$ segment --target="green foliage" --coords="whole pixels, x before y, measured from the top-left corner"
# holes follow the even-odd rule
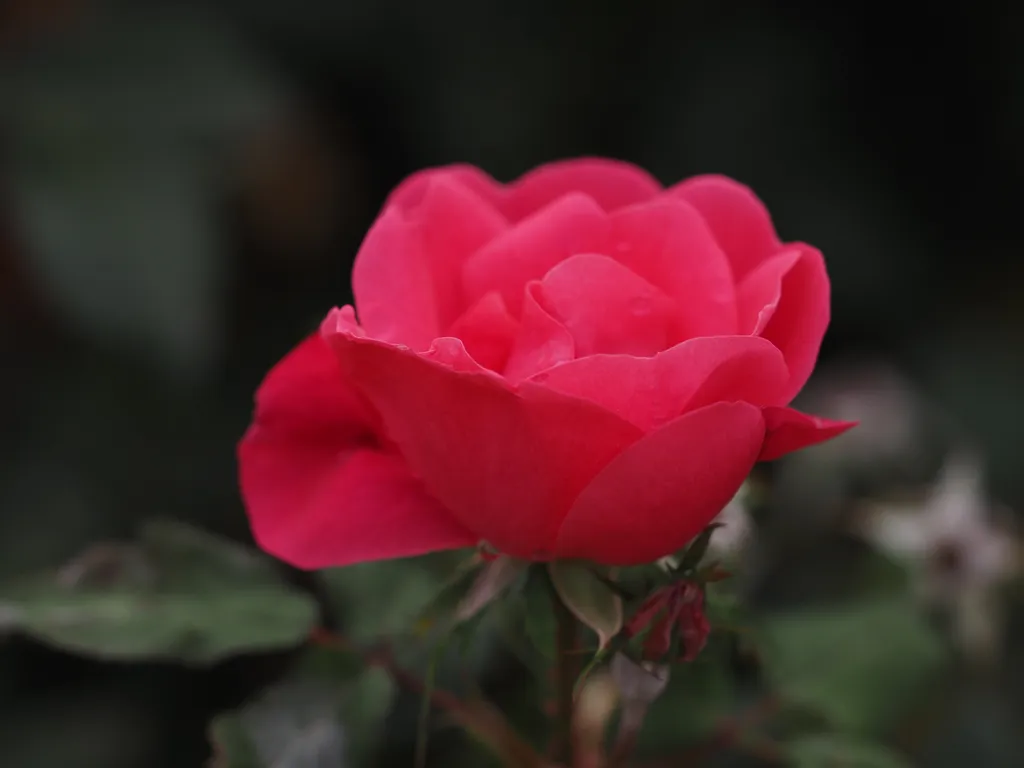
[[[213,768],[318,768],[322,766],[342,766],[349,768],[372,765],[386,716],[394,697],[394,685],[383,670],[364,667],[359,658],[334,651],[313,650],[308,652],[289,677],[241,709],[218,717],[210,727],[216,755]]]
[[[736,592],[733,583],[727,581],[707,584],[705,590],[705,614],[714,631],[733,633],[746,633],[752,629],[754,621],[749,608],[744,603]]]
[[[21,632],[68,651],[108,659],[157,659],[199,664],[212,663],[240,653],[285,648],[301,644],[317,621],[317,606],[310,597],[284,583],[270,561],[228,541],[176,523],[163,521],[145,525],[136,544],[95,546],[60,571],[0,585],[0,627]]]
[[[828,735],[812,735],[790,742],[786,747],[786,755],[794,768],[909,768],[909,763],[894,752],[880,745],[848,738]]]
[[[223,179],[213,170],[240,135],[260,130],[285,114],[284,95],[261,61],[209,12],[181,5],[98,3],[89,9],[89,23],[74,25],[74,34],[60,36],[60,44],[24,52],[17,66],[0,68],[0,116],[13,159],[7,172],[11,204],[32,247],[28,250],[61,310],[79,333],[136,344],[172,372],[194,374],[215,361],[221,334],[218,306],[221,254],[218,242],[216,203]],[[142,45],[137,30],[149,29]]]
[[[459,565],[464,555],[443,553],[431,556],[365,563],[322,571],[321,575],[328,590],[332,604],[338,611],[347,636],[355,642],[371,642],[383,637],[408,636],[433,624],[444,613],[453,610],[470,582],[472,571]]]
[[[675,570],[678,574],[686,574],[697,569],[708,549],[714,531],[722,525],[716,523],[712,523],[703,530],[686,549],[680,560],[679,565]]]
[[[475,572],[472,584],[463,594],[455,611],[454,620],[460,623],[470,620],[482,610],[498,599],[516,583],[529,566],[529,562],[509,557],[502,556],[481,565]]]
[[[572,561],[556,561],[549,564],[548,571],[560,598],[578,620],[598,634],[599,647],[605,647],[623,626],[623,599],[597,576],[591,565],[582,562]]]
[[[836,727],[855,733],[882,733],[888,730],[922,694],[928,685],[943,668],[946,657],[944,646],[913,604],[905,600],[892,599],[851,604],[836,608],[823,608],[774,617],[766,621],[760,650],[771,682],[787,702],[819,712]]]
[[[531,646],[540,657],[550,662],[554,659],[557,631],[554,607],[551,594],[543,569],[533,568],[529,573],[522,591],[519,596],[519,603],[517,607],[524,617],[525,634]]]

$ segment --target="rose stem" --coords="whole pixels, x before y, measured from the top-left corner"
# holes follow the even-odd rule
[[[483,700],[464,701],[447,691],[435,688],[428,691],[431,704],[448,713],[455,722],[485,745],[509,768],[544,768],[544,760],[516,733],[498,710]],[[388,646],[382,645],[372,649],[362,649],[346,637],[321,628],[314,630],[310,639],[314,645],[360,656],[365,664],[385,670],[398,685],[416,694],[428,695],[427,685],[416,676],[399,666]]]

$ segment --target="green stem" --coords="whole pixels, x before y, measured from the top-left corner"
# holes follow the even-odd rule
[[[575,617],[562,601],[549,575],[548,582],[556,623],[555,672],[556,716],[556,731],[554,736],[553,757],[561,765],[572,768],[574,757],[573,723],[574,691],[576,680],[579,673],[579,657],[577,653],[578,637],[578,625]]]

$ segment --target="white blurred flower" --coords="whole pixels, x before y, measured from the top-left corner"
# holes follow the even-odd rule
[[[913,568],[916,589],[922,601],[947,613],[951,619],[956,638],[966,654],[975,661],[989,661],[998,654],[1003,620],[997,589],[1013,577],[1020,566],[1019,550],[1005,510],[995,509],[984,491],[982,466],[977,457],[961,451],[948,460],[942,474],[923,500],[916,503],[875,502],[868,505],[856,523],[857,532],[880,550],[908,563]]]

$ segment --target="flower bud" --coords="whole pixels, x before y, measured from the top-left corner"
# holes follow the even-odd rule
[[[710,631],[710,625],[704,613],[704,595],[699,585],[690,581],[681,581],[662,588],[650,595],[626,624],[624,631],[630,638],[642,636],[641,649],[643,660],[660,661],[670,653],[676,640],[677,651],[673,661],[692,662],[704,648]]]

